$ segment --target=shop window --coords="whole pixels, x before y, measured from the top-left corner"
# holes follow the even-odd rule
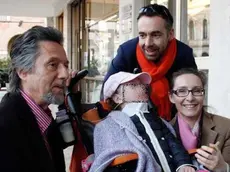
[[[207,34],[208,36],[208,28],[207,23],[207,19],[204,19],[203,22],[203,39],[207,39],[208,38]]]
[[[85,31],[86,31],[84,55],[82,59],[83,68],[88,69],[89,73],[85,79],[85,86],[87,95],[84,102],[94,102],[99,101],[100,97],[100,91],[102,86],[102,82],[110,64],[112,60],[116,55],[119,44],[119,12],[118,14],[119,8],[119,1],[113,1],[109,0],[99,1],[86,0],[85,13]]]
[[[10,21],[10,16],[0,16],[0,21],[4,22],[9,21]]]
[[[189,38],[190,40],[194,40],[194,23],[191,19],[189,23]]]
[[[187,30],[188,43],[191,48],[193,48],[194,53],[198,55],[202,55],[208,56],[209,54],[209,43],[208,36],[209,38],[209,33],[208,28],[209,30],[209,25],[210,9],[210,0],[202,1],[195,1],[187,0],[187,16],[188,14],[187,21],[188,21]]]
[[[203,52],[202,55],[202,57],[207,56],[208,56],[210,55],[206,52]]]
[[[63,22],[63,13],[59,16],[58,17],[57,21],[58,19],[57,24],[58,30],[62,32],[63,34],[63,26],[64,28],[63,24],[64,20]]]

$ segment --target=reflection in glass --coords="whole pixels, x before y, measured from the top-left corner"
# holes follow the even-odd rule
[[[208,56],[209,54],[209,28],[210,22],[209,24],[210,12],[210,0],[187,0],[188,8],[188,34],[188,41],[189,45],[193,48],[194,53],[197,57]]]
[[[202,56],[208,56],[210,55],[206,52],[204,52],[203,51]]]
[[[85,61],[84,66],[89,68],[89,76],[93,77],[100,75],[104,76],[107,72],[108,66],[112,59],[115,55],[119,42],[118,19],[118,4],[111,1],[104,1],[104,3],[89,1],[87,4],[86,17],[85,24],[86,22],[87,38],[88,42],[86,46],[88,53],[88,57]]]
[[[88,69],[89,73],[87,78],[86,76],[85,87],[87,93],[86,102],[92,102],[99,101],[100,92],[102,84],[102,81],[107,71],[110,64],[111,60],[115,57],[117,49],[119,45],[119,14],[118,12],[119,8],[118,1],[105,0],[103,1],[97,1],[87,0],[86,3],[85,20],[86,40],[85,55],[83,61],[83,68]]]

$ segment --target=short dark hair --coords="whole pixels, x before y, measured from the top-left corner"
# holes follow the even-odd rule
[[[174,86],[176,78],[184,74],[192,74],[196,76],[201,80],[203,87],[205,87],[207,80],[207,78],[204,72],[197,70],[199,69],[189,68],[183,68],[179,70],[178,71],[173,73],[172,76],[171,80],[170,81],[170,85],[169,83],[170,90],[172,90]]]
[[[22,34],[19,35],[13,42],[10,51],[11,63],[10,72],[9,91],[12,92],[16,92],[20,86],[21,81],[16,71],[20,71],[31,72],[33,68],[37,58],[40,52],[39,51],[39,43],[42,41],[50,41],[55,42],[61,45],[63,44],[63,36],[61,32],[56,29],[51,27],[35,26],[33,27]]]
[[[150,17],[159,16],[163,18],[166,22],[166,27],[168,31],[172,29],[173,23],[173,18],[171,14],[168,9],[164,6],[163,5],[159,5],[155,3],[156,4],[151,4],[143,7],[139,10],[139,14],[137,18],[138,21],[142,16],[146,16]]]

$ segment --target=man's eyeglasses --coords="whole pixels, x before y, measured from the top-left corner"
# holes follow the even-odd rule
[[[193,96],[203,96],[205,94],[205,90],[202,88],[197,88],[189,90],[190,89],[184,88],[179,88],[181,89],[173,90],[170,92],[178,96],[179,97],[184,97],[188,96],[190,92],[191,92]]]
[[[139,11],[139,15],[142,14],[151,14],[149,15],[153,14],[157,14],[160,15],[164,18],[166,18],[166,19],[171,21],[171,18],[167,12],[164,8],[160,6],[156,6],[156,8],[154,5],[150,5],[152,6],[142,7]]]
[[[154,13],[161,14],[164,13],[168,18],[168,15],[166,11],[164,9],[160,10],[158,8],[158,10],[153,8],[153,6],[146,6],[148,7],[143,7],[139,10],[139,14],[142,13]]]

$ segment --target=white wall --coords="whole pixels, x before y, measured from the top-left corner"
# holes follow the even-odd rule
[[[230,0],[221,0],[221,2],[216,0],[211,0],[210,21],[210,58],[209,81],[209,87],[208,102],[211,107],[215,108],[219,115],[230,117],[230,75],[229,77],[230,69]]]

